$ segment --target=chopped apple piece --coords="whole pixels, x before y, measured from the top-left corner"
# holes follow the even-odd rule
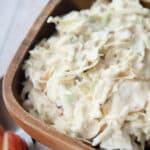
[[[0,128],[0,150],[2,150],[3,137],[4,131],[3,127],[1,125]]]
[[[24,140],[23,140],[17,135],[11,132],[6,132],[4,135],[3,139],[3,143],[2,150],[28,150],[28,147]]]

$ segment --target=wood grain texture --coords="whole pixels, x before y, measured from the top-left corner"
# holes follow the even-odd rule
[[[42,143],[48,146],[53,148],[55,150],[93,150],[93,148],[77,140],[73,139],[70,138],[58,132],[54,129],[45,124],[32,116],[27,112],[25,111],[21,105],[22,103],[21,95],[21,91],[22,87],[21,84],[24,79],[24,74],[21,68],[22,68],[22,64],[24,60],[28,58],[28,51],[40,40],[45,37],[49,37],[55,30],[54,26],[50,26],[46,24],[47,17],[51,14],[54,15],[58,15],[63,14],[70,11],[70,10],[88,7],[87,6],[83,6],[84,3],[79,3],[74,5],[73,1],[71,0],[64,0],[60,2],[60,0],[51,0],[53,1],[49,2],[41,14],[37,19],[33,26],[22,43],[11,63],[4,78],[3,88],[3,92],[5,104],[9,112],[15,121],[28,133],[33,137],[38,140]]]
[[[145,7],[150,8],[150,0],[141,0],[141,1]]]

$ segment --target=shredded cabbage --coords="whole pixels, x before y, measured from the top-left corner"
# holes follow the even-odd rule
[[[111,3],[105,0],[97,0],[92,7],[86,10],[76,11],[71,12],[61,17],[49,17],[48,22],[56,24],[57,32],[48,39],[43,40],[30,51],[30,56],[23,66],[25,72],[26,80],[23,85],[24,87],[22,94],[23,99],[25,99],[24,106],[29,112],[57,130],[67,135],[81,140],[94,146],[98,146],[104,149],[109,150],[119,149],[122,150],[144,150],[146,141],[150,141],[150,10],[143,7],[138,0],[113,0]]]

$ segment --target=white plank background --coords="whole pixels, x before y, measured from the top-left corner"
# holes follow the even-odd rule
[[[0,0],[0,8],[1,12],[0,17],[0,78],[5,73],[6,69],[17,49],[19,45],[24,38],[29,29],[33,23],[35,19],[39,14],[48,1],[49,0]]]

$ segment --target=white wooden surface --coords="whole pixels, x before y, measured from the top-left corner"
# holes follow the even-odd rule
[[[29,29],[33,23],[36,17],[38,16],[42,9],[48,1],[49,0],[0,0],[0,8],[1,12],[0,17],[0,78],[5,72],[7,67],[11,60],[19,45],[25,36]]]

